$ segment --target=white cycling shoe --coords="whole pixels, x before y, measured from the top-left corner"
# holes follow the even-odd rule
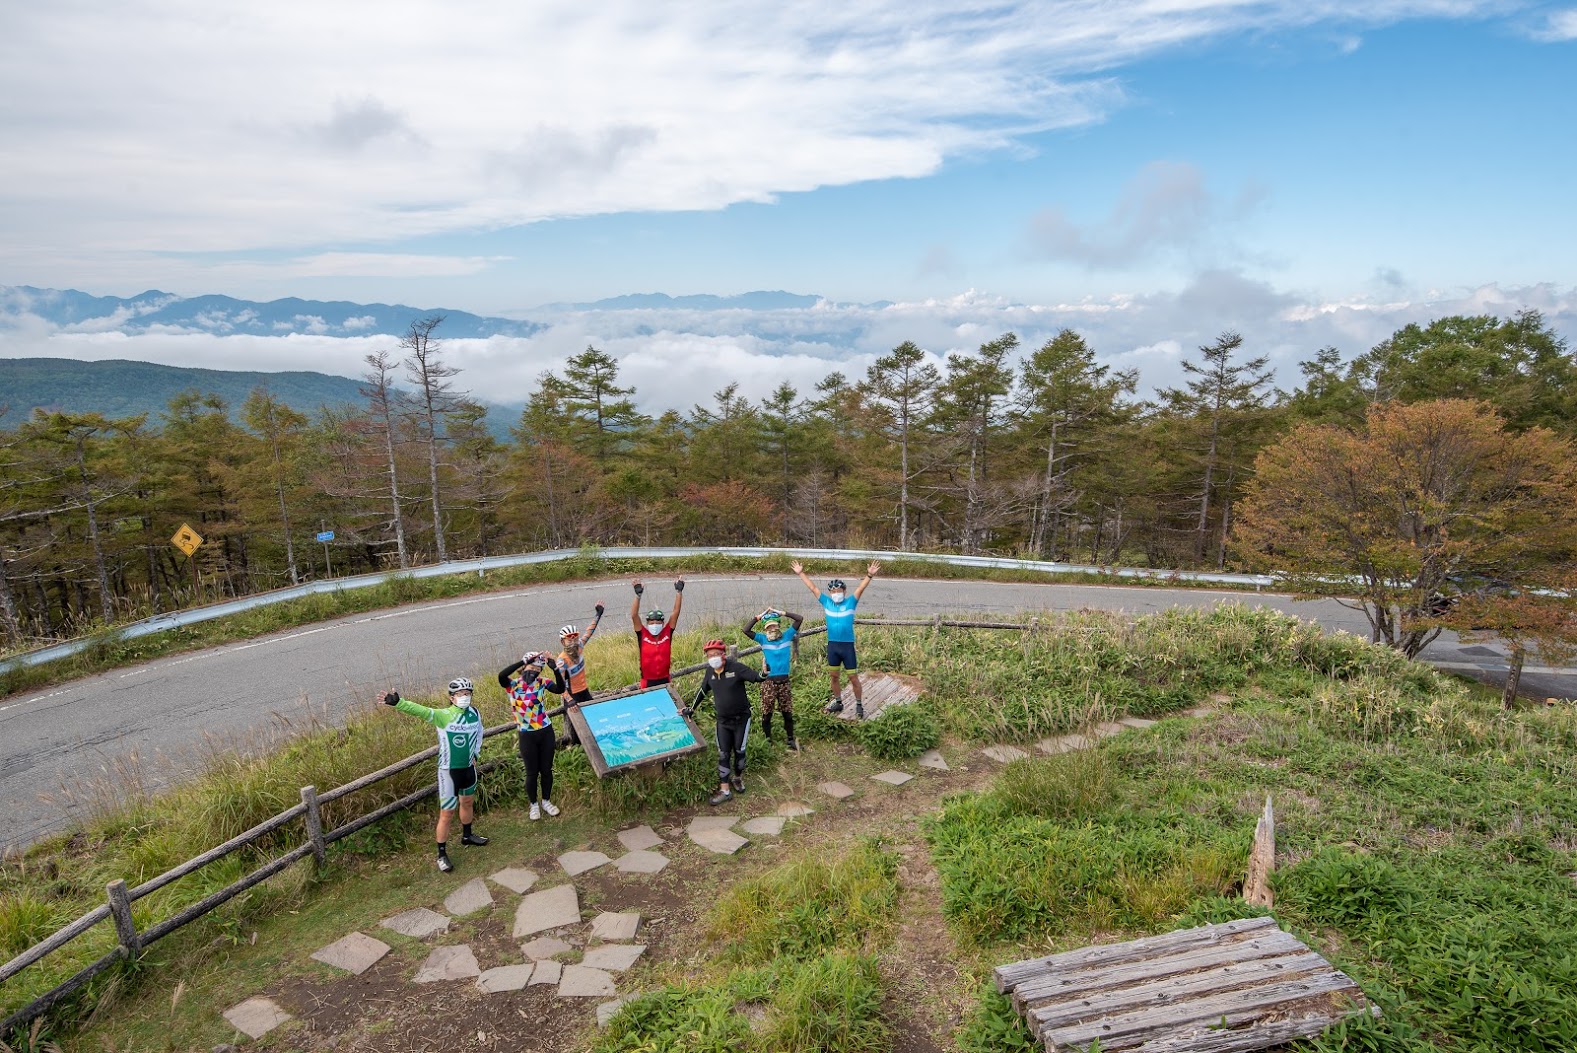
[[[541,810],[551,817],[560,815],[560,809],[549,799],[543,798],[541,802]]]

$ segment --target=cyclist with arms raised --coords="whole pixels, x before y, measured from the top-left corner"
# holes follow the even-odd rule
[[[830,678],[830,697],[825,711],[836,714],[843,710],[840,680],[840,668],[846,670],[855,699],[855,714],[857,719],[864,719],[862,686],[859,678],[855,642],[855,613],[858,602],[880,568],[879,562],[873,561],[868,564],[867,573],[854,590],[852,597],[847,596],[845,584],[841,579],[831,579],[824,595],[805,574],[801,562],[795,561],[790,566],[803,583],[816,597],[825,612],[827,633],[827,661]]]
[[[668,684],[670,680],[672,635],[676,630],[682,607],[682,595],[685,583],[682,576],[674,581],[675,599],[671,619],[659,607],[648,610],[643,624],[640,612],[640,604],[644,589],[640,581],[633,582],[634,597],[631,608],[632,625],[637,637],[642,688]]]

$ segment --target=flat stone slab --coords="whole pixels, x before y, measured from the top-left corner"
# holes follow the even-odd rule
[[[693,837],[696,832],[715,830],[729,830],[740,821],[740,816],[702,816],[694,818],[687,825],[686,831]]]
[[[641,918],[640,914],[633,912],[617,913],[603,912],[592,920],[591,937],[610,942],[633,940],[637,932]]]
[[[524,894],[534,885],[539,878],[538,874],[531,870],[515,867],[510,867],[491,875],[490,880],[499,885],[517,894]]]
[[[777,809],[777,814],[789,818],[805,817],[814,814],[815,810],[802,803],[792,801],[781,804]]]
[[[621,872],[643,874],[655,874],[664,869],[670,861],[662,854],[652,851],[638,850],[629,852],[614,861],[615,868]]]
[[[531,893],[525,896],[517,908],[513,933],[514,938],[518,939],[549,930],[579,923],[581,918],[577,892],[573,885],[566,884],[545,891]]]
[[[461,917],[491,908],[494,901],[485,881],[481,878],[475,878],[463,884],[448,895],[444,901],[444,907],[452,916]]]
[[[649,826],[643,825],[618,832],[617,838],[626,849],[632,852],[652,849],[665,843],[664,839]]]
[[[518,991],[526,987],[530,981],[536,968],[535,963],[504,966],[487,970],[478,977],[477,987],[485,993],[497,993]]]
[[[1109,737],[1117,734],[1124,730],[1124,725],[1119,722],[1108,721],[1099,723],[1094,727],[1093,732],[1095,736],[1100,738]]]
[[[605,971],[578,965],[571,965],[564,968],[557,991],[558,997],[605,997],[615,995],[616,991],[613,975]]]
[[[854,791],[846,785],[840,782],[825,782],[817,784],[817,789],[828,795],[841,800],[853,795]]]
[[[982,752],[989,758],[1003,764],[1029,756],[1024,750],[1012,745],[996,745],[987,747]]]
[[[748,843],[748,839],[740,836],[727,829],[720,830],[704,830],[690,833],[690,838],[696,844],[718,854],[731,855]]]
[[[917,759],[917,763],[923,767],[944,771],[950,770],[947,762],[939,750],[933,749],[924,752]]]
[[[787,820],[785,816],[776,815],[754,818],[744,823],[742,828],[746,833],[761,836],[779,836]]]
[[[1036,746],[1040,751],[1049,755],[1056,755],[1075,750],[1085,749],[1094,744],[1094,740],[1082,734],[1069,734],[1043,739],[1037,742]]]
[[[536,961],[552,958],[559,954],[571,951],[575,948],[569,943],[555,937],[541,937],[521,946],[523,955]]]
[[[261,1038],[270,1031],[293,1018],[272,1000],[260,996],[248,999],[223,1013],[224,1018],[232,1027],[253,1039]]]
[[[1127,716],[1117,722],[1128,728],[1141,730],[1155,725],[1157,721],[1149,719],[1131,716]]]
[[[611,858],[602,852],[590,851],[572,851],[558,857],[558,862],[568,875],[573,877],[612,862]]]
[[[914,778],[913,774],[892,770],[872,775],[871,779],[894,786],[901,786]]]
[[[552,960],[543,960],[535,963],[535,968],[530,981],[531,986],[552,984],[557,985],[561,979],[563,967],[560,962]]]
[[[391,947],[381,941],[359,932],[353,932],[342,939],[313,952],[309,957],[325,964],[359,975],[363,973],[390,951]]]
[[[588,950],[579,965],[613,972],[621,972],[633,966],[646,950],[644,945],[607,944]]]
[[[629,999],[621,998],[599,1004],[597,1008],[597,1022],[599,1027],[606,1027]]]
[[[434,948],[413,979],[415,984],[479,978],[481,971],[470,945],[460,944]]]
[[[424,907],[418,907],[382,920],[380,924],[384,927],[406,936],[421,939],[447,931],[450,920],[447,916]]]

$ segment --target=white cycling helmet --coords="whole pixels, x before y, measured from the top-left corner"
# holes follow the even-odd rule
[[[578,627],[572,624],[567,624],[559,629],[559,638],[562,640],[572,636],[579,636],[579,631]]]
[[[470,693],[475,691],[472,681],[468,678],[464,677],[459,677],[450,681],[448,685],[448,694],[454,694],[464,692]]]

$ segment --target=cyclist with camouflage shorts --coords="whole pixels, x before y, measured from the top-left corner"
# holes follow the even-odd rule
[[[419,717],[436,728],[438,733],[438,791],[440,812],[436,827],[437,865],[442,872],[452,871],[454,867],[447,854],[447,839],[457,810],[462,824],[461,845],[484,846],[491,839],[473,833],[474,801],[479,784],[476,767],[483,740],[483,723],[472,702],[473,684],[468,678],[460,677],[448,683],[449,706],[439,709],[429,708],[401,698],[397,691],[385,693],[382,702],[402,712]]]
[[[644,626],[640,614],[640,604],[644,589],[640,581],[633,582],[634,597],[631,608],[632,625],[637,637],[641,680],[640,687],[652,687],[668,684],[670,679],[672,638],[677,626],[682,606],[684,581],[681,576],[674,583],[676,595],[671,619],[659,608],[653,608],[646,613]]]
[[[770,742],[774,707],[782,714],[787,748],[797,753],[790,674],[796,639],[803,622],[801,614],[768,609],[746,621],[744,632],[760,644],[767,674],[760,691],[763,731],[766,738]],[[793,624],[784,628],[781,620],[785,617]],[[759,621],[763,631],[755,632],[755,626]]]

